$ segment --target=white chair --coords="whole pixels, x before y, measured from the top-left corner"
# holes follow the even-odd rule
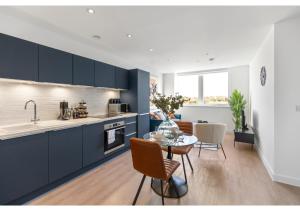
[[[198,157],[200,157],[200,154],[202,146],[202,142],[209,144],[215,144],[217,148],[218,150],[220,145],[224,155],[224,156],[226,160],[226,157],[222,144],[223,143],[226,129],[226,125],[225,124],[217,123],[195,123],[193,126],[193,134],[197,137],[200,142],[200,145]]]

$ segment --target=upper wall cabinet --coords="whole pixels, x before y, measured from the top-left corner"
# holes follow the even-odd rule
[[[55,49],[48,47],[39,45],[39,81],[42,82],[63,83],[64,84],[72,84],[72,54]]]
[[[90,59],[75,55],[73,55],[73,84],[75,85],[79,85],[94,86],[94,61]]]
[[[122,68],[116,67],[115,70],[116,84],[116,88],[121,89],[128,89],[128,70]]]
[[[38,77],[38,45],[27,41],[6,35],[0,33],[0,78],[7,78],[24,80],[28,80],[37,81]]]
[[[115,67],[111,65],[104,63],[96,61],[95,62],[95,86],[98,87],[116,88],[115,83]]]
[[[149,84],[150,76],[149,72],[144,71],[137,69],[133,69],[135,70],[129,70],[128,73],[129,77],[128,75],[129,88],[127,91],[123,91],[120,93],[120,97],[122,102],[130,104],[130,110],[131,112],[135,112],[139,114],[142,114],[149,113],[150,109],[149,105],[150,105],[149,101],[150,91]]]

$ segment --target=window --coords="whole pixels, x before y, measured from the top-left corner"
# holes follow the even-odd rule
[[[228,72],[223,72],[221,73],[214,73],[204,74],[203,77],[203,96],[204,104],[227,104],[228,102]]]
[[[186,103],[189,104],[193,104],[198,103],[198,99],[199,99],[198,95],[199,91],[198,84],[198,80],[199,76],[197,75],[184,75],[182,76],[176,76],[175,81],[175,93],[183,96],[186,97],[190,98],[190,101]]]
[[[179,94],[185,97],[189,97],[190,101],[185,104],[206,104],[210,105],[217,104],[228,104],[228,72],[219,72],[217,73],[206,73],[194,75],[177,75],[175,79],[175,94]]]

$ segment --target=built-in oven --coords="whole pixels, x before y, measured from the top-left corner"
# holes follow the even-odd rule
[[[105,124],[104,127],[105,138],[104,139],[104,153],[105,155],[110,153],[121,148],[125,146],[125,122],[123,121],[117,121],[119,122],[114,122],[109,124]]]

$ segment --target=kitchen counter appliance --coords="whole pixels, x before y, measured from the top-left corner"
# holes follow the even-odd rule
[[[121,111],[122,113],[126,113],[129,112],[129,104],[125,103],[121,103]]]
[[[69,120],[71,117],[71,111],[68,107],[68,103],[67,101],[63,101],[61,102],[60,103],[60,113],[58,119],[61,120]]]
[[[105,134],[104,141],[104,153],[105,155],[110,153],[121,148],[125,146],[125,122],[123,121],[117,121],[119,122],[114,122],[109,124],[105,124],[104,127],[104,136]]]

